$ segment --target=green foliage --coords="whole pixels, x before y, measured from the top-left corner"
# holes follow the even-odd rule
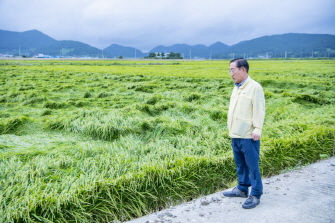
[[[43,110],[41,112],[41,116],[51,115],[52,114],[52,110],[48,109]]]
[[[59,109],[64,108],[68,106],[66,103],[60,102],[61,103],[57,102],[53,102],[49,101],[51,102],[45,102],[43,106],[44,108],[55,109]]]
[[[145,102],[148,104],[154,105],[162,99],[162,96],[160,95],[154,95],[154,96],[150,98]]]
[[[190,102],[198,100],[201,98],[201,95],[196,93],[191,93],[191,94],[185,97],[185,101],[189,101]]]
[[[216,121],[227,121],[227,112],[220,110],[215,109],[211,111],[210,110],[210,115],[211,119],[215,120]]]
[[[91,92],[85,92],[83,97],[85,98],[89,98],[92,97],[92,96]]]
[[[109,96],[109,93],[105,92],[102,92],[98,94],[97,98],[104,98]]]
[[[154,59],[184,59],[182,58],[180,53],[177,53],[171,52],[167,54],[161,53],[163,54],[151,52],[148,54],[150,55],[143,58]]]
[[[329,99],[318,97],[313,95],[305,94],[299,94],[301,95],[297,95],[293,101],[299,103],[303,104],[308,103],[312,103],[320,105],[331,104],[331,101]]]
[[[3,123],[0,124],[0,132],[1,134],[5,134],[14,133],[18,131],[19,127],[21,127],[24,123],[28,121],[28,118],[24,116],[20,116],[22,117],[6,119]]]
[[[222,72],[228,67],[229,61],[180,61],[173,63],[163,60],[158,63],[139,61],[69,61],[45,60],[21,61],[7,60],[0,67],[0,168],[2,172],[0,179],[0,222],[109,222],[114,220],[125,221],[173,204],[188,201],[199,196],[224,189],[236,178],[234,162],[226,126],[228,105],[233,83],[228,74]],[[266,95],[266,116],[261,145],[261,170],[265,177],[295,166],[305,164],[334,155],[335,121],[334,109],[335,95],[334,73],[335,63],[327,60],[293,61],[260,61],[250,60],[250,76],[262,84]]]
[[[329,156],[334,155],[334,149],[335,129],[321,126],[315,126],[292,136],[287,136],[283,138],[271,138],[266,141],[266,145],[270,148],[265,150],[262,154],[262,172],[268,175],[276,174],[281,170],[286,169],[284,168],[300,165],[307,164],[311,162],[311,160],[317,160],[324,156]]]

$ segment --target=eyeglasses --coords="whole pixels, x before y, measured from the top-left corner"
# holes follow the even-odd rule
[[[231,74],[235,72],[235,69],[230,69],[232,70],[228,70],[228,73]]]

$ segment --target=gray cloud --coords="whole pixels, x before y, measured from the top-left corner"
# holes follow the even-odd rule
[[[33,29],[37,29],[58,40],[77,40],[102,49],[114,43],[126,46],[135,47],[143,51],[147,51],[158,45],[168,46],[176,43],[197,44],[209,45],[219,41],[229,45],[235,44],[241,41],[269,35],[288,33],[320,33],[335,34],[335,2],[331,0],[322,0],[318,1],[310,0],[260,0],[256,1],[244,0],[231,1],[213,0],[204,1],[196,0],[110,0],[32,0],[28,1],[12,0],[0,0],[0,29],[14,31],[25,31]]]

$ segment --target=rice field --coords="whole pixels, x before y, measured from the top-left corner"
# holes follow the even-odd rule
[[[56,60],[0,60],[0,222],[119,222],[138,217],[174,204],[187,201],[231,186],[236,179],[235,168],[226,125],[226,118],[233,82],[228,73],[229,61],[146,60],[128,61],[118,60],[92,61]],[[270,176],[286,169],[310,163],[334,155],[335,123],[334,103],[335,99],[335,60],[250,60],[250,76],[262,84],[266,98],[266,115],[261,144],[261,170],[263,177]]]

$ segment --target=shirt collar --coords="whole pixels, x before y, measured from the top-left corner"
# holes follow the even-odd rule
[[[235,83],[235,84],[238,88],[242,86],[246,81],[249,77],[249,76],[240,83]]]

